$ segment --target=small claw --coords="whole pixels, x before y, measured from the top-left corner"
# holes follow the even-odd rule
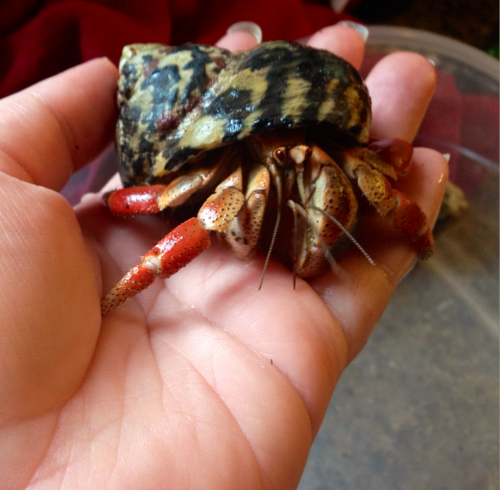
[[[168,278],[194,259],[210,245],[210,239],[208,231],[201,226],[197,218],[192,218],[180,225],[167,235],[144,256],[141,264],[134,266],[111,290],[101,302],[101,314],[105,315],[123,302],[147,288],[154,281],[155,277]]]

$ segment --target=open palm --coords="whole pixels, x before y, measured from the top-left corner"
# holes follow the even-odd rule
[[[290,272],[278,263],[270,263],[262,290],[257,290],[263,263],[261,255],[247,263],[239,262],[218,240],[196,260],[167,281],[157,281],[148,290],[101,319],[99,301],[103,293],[172,227],[164,218],[151,216],[127,220],[115,218],[102,206],[100,196],[88,196],[75,211],[58,193],[71,173],[89,162],[110,142],[115,120],[114,98],[117,70],[108,60],[94,60],[0,102],[0,268],[2,272],[0,370],[0,473],[3,487],[81,488],[272,489],[296,487],[338,378],[349,361],[360,352],[398,282],[414,263],[414,254],[379,218],[365,218],[360,240],[378,266],[372,266],[354,249],[340,259],[341,274],[327,273],[308,282],[299,280],[294,291]],[[373,98],[374,136],[413,139],[436,82],[431,64],[417,55],[398,53],[383,59],[367,80]],[[430,150],[417,149],[409,177],[398,186],[421,205],[431,222],[435,219],[446,179],[446,166],[442,156]],[[312,36],[310,44],[332,50],[359,67],[364,52],[361,37],[349,27],[333,27]],[[227,37],[220,43],[227,48],[250,48],[253,40]]]

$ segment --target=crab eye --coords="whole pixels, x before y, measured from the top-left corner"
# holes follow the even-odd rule
[[[286,162],[287,158],[287,152],[288,154],[286,147],[278,147],[280,148],[276,148],[273,152],[273,157],[276,162],[282,164]]]

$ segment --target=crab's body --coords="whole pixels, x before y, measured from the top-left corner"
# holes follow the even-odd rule
[[[316,275],[327,269],[330,251],[352,232],[357,222],[358,198],[353,188],[353,182],[382,216],[387,216],[423,258],[432,252],[432,236],[421,209],[392,187],[388,179],[396,180],[406,172],[411,158],[411,145],[400,141],[389,141],[368,145],[371,112],[368,92],[359,75],[351,65],[330,53],[292,43],[279,41],[261,44],[251,51],[234,53],[214,47],[190,44],[175,48],[159,45],[133,45],[125,48],[120,65],[121,76],[118,85],[118,103],[120,110],[116,139],[122,180],[126,188],[109,194],[106,201],[113,213],[121,215],[148,214],[190,203],[199,203],[199,213],[168,235],[143,258],[143,263],[132,269],[103,300],[104,313],[149,285],[156,276],[167,277],[191,260],[209,245],[209,231],[217,232],[224,236],[239,258],[248,258],[258,246],[264,217],[272,202],[279,220],[283,209],[291,209],[294,231],[289,261],[295,273],[303,277]]]

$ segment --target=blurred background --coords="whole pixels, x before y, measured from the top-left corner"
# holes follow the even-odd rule
[[[481,0],[477,1],[463,0],[353,0],[345,6],[347,12],[357,18],[369,24],[382,24],[419,29],[444,35],[469,44],[494,55],[498,57],[499,25],[499,2],[495,0]]]

